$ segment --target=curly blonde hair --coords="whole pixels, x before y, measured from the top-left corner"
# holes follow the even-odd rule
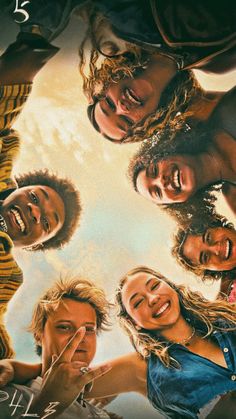
[[[88,107],[88,114],[90,121],[98,132],[99,128],[94,118],[94,110],[97,102],[105,96],[107,89],[111,83],[118,83],[121,79],[134,77],[135,73],[145,68],[154,53],[143,49],[135,45],[131,45],[128,53],[110,58],[105,58],[100,66],[98,63],[101,56],[97,48],[97,44],[93,29],[95,19],[94,14],[90,14],[88,29],[79,49],[79,57],[80,59],[79,70],[83,80],[83,91],[91,104]],[[158,131],[163,129],[167,123],[182,124],[185,119],[193,114],[187,111],[187,109],[193,97],[200,96],[203,94],[203,90],[192,72],[188,70],[181,70],[176,75],[166,88],[162,94],[157,109],[144,120],[134,126],[126,135],[123,139],[119,141],[108,138],[112,141],[119,143],[126,143],[139,142],[150,137]],[[86,56],[86,47],[88,41],[91,45],[89,57],[89,75],[85,76]]]
[[[129,271],[125,276],[121,278],[116,294],[116,300],[118,304],[119,310],[118,316],[122,327],[128,335],[135,349],[142,357],[146,358],[154,353],[166,367],[179,367],[178,363],[170,355],[168,350],[171,344],[162,339],[157,333],[146,329],[137,330],[134,322],[128,313],[122,301],[122,290],[129,278],[138,273],[145,273],[150,274],[166,283],[178,293],[181,311],[184,318],[188,321],[197,329],[203,331],[205,337],[210,336],[214,330],[224,331],[236,330],[236,305],[227,302],[223,300],[217,300],[212,302],[207,300],[198,292],[194,292],[183,285],[177,286],[156,271],[145,266],[139,266]]]

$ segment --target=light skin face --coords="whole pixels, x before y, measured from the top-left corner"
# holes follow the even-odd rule
[[[143,170],[138,174],[136,182],[137,191],[143,196],[156,204],[168,204],[182,202],[186,201],[198,190],[199,186],[198,177],[199,177],[198,170],[195,159],[189,155],[177,155],[175,156],[171,156],[154,164],[150,164],[148,170]]]
[[[47,320],[39,343],[42,347],[42,355],[43,363],[46,369],[51,365],[52,356],[54,355],[59,356],[64,348],[80,327],[85,327],[86,329],[85,334],[77,349],[75,351],[71,361],[76,361],[85,362],[88,366],[91,362],[96,352],[96,313],[94,308],[88,303],[80,302],[75,300],[64,298],[61,301],[57,309],[51,314],[49,316]]]
[[[183,257],[187,259],[192,266],[197,266],[201,267],[205,270],[222,271],[230,270],[236,267],[236,231],[222,227],[218,227],[214,228],[208,228],[202,235],[192,235],[188,234],[183,244],[181,249]]]
[[[140,272],[128,278],[122,290],[122,301],[128,313],[138,327],[150,330],[157,330],[163,333],[165,331],[177,326],[179,322],[183,320],[180,310],[179,300],[177,292],[168,285],[167,283],[153,275],[144,272]]]
[[[139,123],[157,110],[161,95],[168,84],[176,73],[176,68],[174,62],[167,57],[160,56],[156,59],[149,60],[147,68],[138,72],[131,78],[127,78],[111,83],[106,92],[104,98],[100,99],[95,106],[94,117],[101,133],[105,136],[118,142],[125,137],[127,133],[131,132],[134,126]]]
[[[20,188],[12,192],[3,202],[0,210],[2,215],[6,221],[9,235],[13,241],[15,246],[22,247],[40,244],[48,240],[56,235],[63,225],[65,220],[65,209],[64,204],[59,194],[53,189],[49,187],[41,185],[34,185]]]

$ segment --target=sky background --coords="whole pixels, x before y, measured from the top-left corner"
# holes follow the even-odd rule
[[[176,230],[176,224],[157,207],[141,197],[133,191],[126,175],[129,159],[137,149],[137,145],[115,145],[104,139],[90,126],[86,112],[87,103],[82,93],[81,80],[78,70],[78,46],[84,27],[79,18],[73,17],[68,28],[53,42],[62,49],[44,68],[35,80],[32,94],[14,127],[20,132],[22,141],[21,153],[13,171],[19,173],[47,167],[59,175],[71,178],[80,190],[83,209],[80,226],[69,245],[60,251],[49,251],[45,253],[34,253],[15,249],[15,257],[24,272],[24,283],[11,302],[7,317],[7,327],[14,341],[17,359],[32,362],[39,360],[34,353],[33,341],[26,329],[30,320],[33,306],[41,294],[61,275],[76,274],[89,278],[106,289],[109,299],[113,299],[114,291],[119,280],[128,270],[139,265],[146,265],[155,269],[177,283],[187,283],[194,289],[199,289],[210,299],[215,297],[219,284],[207,284],[203,286],[197,278],[185,272],[171,256],[172,235]],[[96,361],[100,362],[132,350],[129,341],[116,323],[112,331],[100,335]],[[129,419],[134,418],[143,419],[144,415],[149,418],[158,418],[157,412],[141,397],[128,394],[118,398],[109,408]],[[204,87],[213,90],[227,90],[235,84],[236,71],[220,77],[203,76],[201,72],[196,72],[197,76]],[[7,21],[2,22],[3,34],[0,41],[2,51],[15,37],[17,26]],[[233,218],[223,199],[219,197],[218,209],[232,220]]]

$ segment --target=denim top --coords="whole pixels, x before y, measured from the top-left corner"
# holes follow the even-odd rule
[[[213,333],[219,344],[223,352],[227,366],[227,368],[222,367],[211,361],[190,351],[184,346],[177,344],[173,344],[169,349],[169,353],[180,365],[180,369],[168,368],[163,365],[157,356],[152,354],[148,360],[147,384],[148,388],[148,397],[154,407],[170,418],[197,418],[200,409],[218,396],[233,390],[236,391],[236,332],[224,332],[214,331]]]

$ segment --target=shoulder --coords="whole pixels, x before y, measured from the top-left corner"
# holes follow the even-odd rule
[[[0,390],[0,407],[1,417],[5,419],[10,419],[13,417],[16,419],[23,417],[27,411],[33,391],[30,387],[18,385],[9,385]]]
[[[235,123],[236,105],[236,87],[234,87],[223,96],[216,107],[210,119],[211,124],[215,128],[219,128],[225,131],[233,137],[236,138],[236,127]]]

